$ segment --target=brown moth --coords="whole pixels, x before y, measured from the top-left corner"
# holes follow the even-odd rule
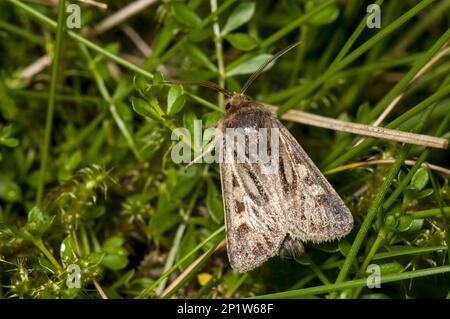
[[[245,91],[267,65],[298,44],[298,42],[280,52],[262,65],[247,81],[240,93],[231,93],[211,83],[197,83],[215,89],[228,97],[225,116],[218,122],[217,126],[223,134],[221,143],[222,153],[231,154],[231,160],[220,162],[220,171],[227,237],[227,250],[230,263],[233,269],[241,273],[249,271],[259,266],[270,258],[279,254],[283,248],[295,253],[304,251],[303,242],[311,242],[318,243],[341,238],[350,232],[353,224],[353,217],[341,198],[318,169],[296,140],[271,111],[261,104],[244,95]],[[265,174],[263,170],[264,164],[260,163],[235,161],[236,149],[226,149],[226,129],[241,129],[252,132],[255,139],[266,138],[258,135],[261,129],[279,129],[278,148],[276,153],[269,148],[277,157],[278,166],[275,174]],[[245,145],[250,141],[245,140]]]

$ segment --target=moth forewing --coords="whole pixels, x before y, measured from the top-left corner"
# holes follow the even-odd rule
[[[269,138],[267,133],[261,133],[271,131],[271,138],[276,135],[278,142],[275,147],[271,143],[267,151],[272,157],[272,161],[252,162],[250,151],[247,160],[242,161],[236,154],[243,149],[251,150],[250,139],[241,139],[240,147],[226,139],[231,135],[223,134],[222,152],[227,155],[221,164],[221,178],[225,212],[225,220],[227,232],[227,249],[231,266],[241,273],[257,267],[270,258],[278,254],[283,247],[291,250],[304,250],[301,241],[322,242],[342,237],[350,231],[353,223],[352,216],[342,200],[287,129],[280,122],[270,110],[246,97],[237,94],[230,98],[227,107],[228,111],[218,126],[224,132],[228,129],[237,129],[241,132],[251,132],[254,140],[258,141]],[[267,165],[273,165],[275,156],[276,170],[267,171]],[[274,130],[280,134],[273,134]]]
[[[340,238],[348,234],[353,227],[353,216],[341,198],[306,153],[290,132],[274,117],[274,125],[280,125],[280,166],[280,170],[277,181],[283,186],[283,203],[289,221],[287,231],[293,238],[303,241],[322,242]]]

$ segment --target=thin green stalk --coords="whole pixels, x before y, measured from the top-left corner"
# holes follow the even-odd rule
[[[295,290],[277,293],[262,295],[253,297],[250,299],[268,299],[291,298],[299,298],[312,295],[324,294],[332,292],[346,289],[359,287],[367,285],[367,278],[349,281],[341,283],[337,283]],[[385,275],[380,278],[382,284],[417,278],[434,275],[442,274],[450,272],[450,266],[441,266],[425,269],[393,274],[389,274]]]
[[[192,278],[211,256],[215,251],[220,242],[220,240],[215,243],[213,247],[209,248],[208,250],[200,260],[199,259],[193,268],[182,278],[181,279],[171,290],[162,296],[163,299],[167,299],[171,297],[183,286]]]
[[[450,37],[450,29],[448,29],[433,45],[414,65],[407,73],[372,110],[369,114],[370,119],[373,119],[384,111],[385,108],[398,96],[408,87],[413,79],[417,74],[448,41]]]
[[[330,284],[330,282],[323,272],[320,267],[318,267],[310,257],[306,254],[304,256],[306,257],[310,264],[309,266],[314,273],[324,285],[326,285]]]
[[[215,47],[217,60],[219,86],[223,88],[225,87],[226,73],[225,75],[224,59],[223,52],[222,37],[217,17],[216,17],[213,24],[214,40]],[[218,92],[218,104],[221,109],[224,109],[224,95]],[[211,12],[213,13],[217,11],[217,0],[210,0]]]
[[[387,248],[391,249],[393,250],[374,254],[372,261],[387,259],[396,257],[400,257],[412,255],[417,255],[424,254],[441,251],[446,251],[448,247],[444,246],[418,247],[408,248],[403,248],[399,249],[399,247],[391,246]],[[341,267],[343,263],[343,260],[336,260],[331,262],[327,261],[320,265],[320,269],[327,270]],[[358,261],[363,263],[365,258],[358,257]],[[313,274],[311,280],[317,275]],[[437,214],[438,216],[440,212],[438,210]],[[297,283],[295,286],[299,286]]]
[[[278,114],[282,114],[297,104],[301,100],[320,86],[333,75],[354,61],[376,44],[415,16],[419,12],[432,3],[435,0],[422,0],[421,2],[411,9],[364,43],[353,51],[347,56],[323,73],[323,75],[307,85],[302,85],[297,87],[296,95],[283,104],[278,110]],[[280,100],[278,99],[288,97],[283,92],[267,101],[271,103]]]
[[[405,177],[401,180],[399,184],[394,191],[388,198],[383,205],[383,209],[386,210],[391,206],[400,195],[407,186],[412,179],[415,173],[422,165],[431,153],[431,149],[426,149],[419,157],[416,162],[411,168]],[[450,119],[450,112],[444,119],[441,123],[439,127],[434,135],[438,137],[442,135],[447,127],[448,123]]]
[[[365,238],[369,231],[373,221],[379,210],[382,206],[383,201],[394,179],[397,175],[411,147],[410,145],[405,145],[400,152],[382,184],[374,200],[371,205],[365,218],[359,229],[357,234],[343,264],[335,283],[338,284],[342,284],[346,278],[352,264],[355,260],[357,254]]]
[[[176,263],[148,287],[144,290],[142,292],[137,298],[144,298],[148,297],[157,286],[174,271],[187,260],[199,250],[203,247],[209,242],[219,235],[225,230],[225,225],[219,228],[204,240],[195,247],[187,254]]]
[[[302,65],[304,57],[306,51],[307,41],[309,26],[305,25],[300,28],[300,33],[298,41],[302,44],[296,48],[296,53],[295,55],[292,69],[289,82],[289,86],[291,86],[297,82],[299,71]]]
[[[117,126],[118,126],[122,134],[126,140],[129,147],[134,155],[138,161],[144,161],[140,153],[137,148],[132,136],[123,120],[119,114],[112,98],[105,84],[103,79],[97,69],[95,61],[92,58],[84,45],[80,44],[80,49],[84,55],[88,63],[88,67],[91,71],[97,84],[97,86],[101,94],[104,99],[109,105],[109,109]]]
[[[409,214],[414,217],[412,218],[419,219],[426,218],[435,217],[441,214],[443,210],[445,216],[450,216],[450,206],[448,207],[443,207],[442,211],[440,208],[435,209],[431,209],[413,212],[409,212],[406,214]]]
[[[187,95],[191,97],[194,101],[212,110],[217,111],[221,113],[225,113],[225,110],[222,108],[220,108],[216,105],[204,99],[193,94],[189,92],[186,92]]]
[[[50,88],[45,129],[44,138],[44,144],[41,152],[40,173],[37,190],[36,199],[37,206],[41,203],[44,191],[50,145],[50,143],[55,105],[56,88],[58,81],[58,69],[60,61],[64,30],[65,6],[65,0],[61,0],[58,4],[58,8],[57,27],[55,45],[51,73]]]
[[[450,6],[450,0],[444,0],[438,2],[427,14],[423,16],[415,23],[413,25],[410,30],[405,33],[400,39],[400,40],[391,51],[398,52],[406,50],[417,38],[418,36],[438,20],[441,16],[445,16],[446,13],[448,13],[448,9]]]
[[[346,277],[352,262],[355,258],[371,226],[373,220],[383,206],[383,201],[392,182],[397,175],[412,145],[404,145],[400,153],[388,174],[381,188],[381,190],[377,195],[374,201],[370,207],[368,213],[363,222],[357,234],[349,252],[347,255],[341,270],[335,283],[340,283],[344,281]],[[364,271],[377,251],[379,246],[386,236],[381,230],[380,233],[372,247],[369,253],[366,257],[359,271]],[[422,129],[433,110],[432,107],[425,111],[425,113],[421,121],[416,126],[414,130],[416,133]]]
[[[226,299],[232,298],[232,297],[236,292],[239,287],[243,284],[248,277],[249,275],[248,271],[247,273],[242,274],[237,283],[232,288],[228,290],[225,296]]]
[[[417,114],[423,111],[431,105],[437,102],[444,97],[450,93],[450,85],[446,85],[440,89],[435,93],[423,101],[406,112],[395,119],[384,127],[394,129]],[[346,151],[347,152],[336,159],[326,167],[327,170],[336,167],[345,163],[356,155],[360,153],[364,150],[373,145],[374,145],[377,140],[372,138],[367,138],[361,143]]]
[[[2,20],[0,20],[0,29],[3,29],[11,33],[21,37],[27,40],[32,43],[39,44],[37,45],[41,45],[46,42],[45,41],[42,37],[37,36],[21,28]]]
[[[447,247],[450,247],[450,232],[448,222],[444,212],[444,204],[441,196],[441,192],[439,184],[439,182],[435,180],[435,179],[432,172],[428,167],[428,171],[430,178],[434,191],[435,196],[439,206],[439,209],[441,213],[446,243]],[[447,249],[448,259],[447,263],[449,263],[450,265],[450,249]]]
[[[268,47],[272,44],[285,36],[292,31],[296,29],[301,25],[307,22],[318,13],[319,13],[330,5],[334,4],[337,0],[328,0],[318,5],[312,10],[299,17],[299,18],[291,22],[287,25],[263,41],[260,46],[263,49]]]
[[[376,238],[369,251],[365,257],[359,271],[359,277],[363,277],[366,270],[369,264],[372,260],[381,245],[385,240],[388,233],[387,229],[383,227],[378,233]],[[354,293],[353,294],[353,298],[357,298],[363,289],[363,287],[358,287]]]
[[[78,33],[68,30],[66,32],[68,36],[76,41],[114,61],[120,65],[133,71],[142,76],[152,79],[153,78],[153,74],[125,60],[101,47],[81,36]],[[6,0],[9,2],[22,9],[36,19],[54,30],[57,29],[58,23],[44,15],[38,11],[31,7],[25,4],[18,0]]]
[[[199,26],[198,29],[202,29],[208,25],[225,10],[238,0],[227,0],[221,4],[215,11],[205,18]],[[182,46],[188,39],[185,33],[180,39],[176,41],[174,45],[163,54],[157,61],[160,64],[164,63],[168,60],[175,55]],[[152,53],[151,58],[154,59],[153,55]],[[172,33],[170,38],[173,38]],[[172,30],[169,31],[172,32]]]
[[[194,208],[203,185],[199,184],[196,188],[193,195],[190,200],[187,210],[183,215],[183,222],[179,225],[174,237],[173,243],[168,255],[163,271],[164,272],[168,271],[175,261],[176,256],[179,250],[181,242],[189,221],[190,216]],[[168,278],[165,278],[160,284],[154,292],[159,295],[164,289]]]
[[[85,103],[89,103],[98,104],[102,103],[102,99],[98,97],[94,96],[82,96],[76,95],[60,94],[56,94],[55,99],[59,102],[66,102]],[[9,94],[19,97],[30,98],[40,99],[47,100],[49,99],[49,92],[44,92],[32,90],[16,89],[10,89],[6,88]]]
[[[281,39],[286,35],[297,28],[309,22],[315,15],[319,13],[324,9],[337,1],[338,0],[330,0],[317,6],[312,10],[293,21],[278,31],[268,38],[262,41],[259,47],[263,50],[267,49],[271,45]],[[227,65],[226,71],[231,69],[240,64],[246,60],[250,59],[253,55],[251,53],[247,53],[242,55],[237,59]]]
[[[430,247],[427,247],[411,248],[395,250],[385,252],[377,253],[373,258],[374,261],[383,259],[396,257],[410,255],[415,255],[425,253],[429,253],[439,251],[443,251],[448,250],[446,246],[434,246]]]
[[[355,30],[352,34],[348,39],[336,57],[330,65],[330,68],[332,68],[343,59],[360,35],[367,27],[367,20],[368,16],[372,13],[368,12],[363,18]],[[377,0],[375,3],[376,5],[381,6],[384,0]]]
[[[43,242],[41,238],[40,238],[36,240],[33,240],[34,245],[41,250],[41,251],[47,258],[55,268],[56,269],[61,272],[63,271],[62,267],[61,266],[54,257],[51,253],[47,248]]]

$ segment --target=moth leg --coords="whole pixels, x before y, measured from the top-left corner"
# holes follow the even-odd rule
[[[280,256],[283,258],[295,258],[299,256],[303,253],[304,253],[304,246],[300,240],[295,238],[289,234],[287,234],[281,246],[280,252]]]

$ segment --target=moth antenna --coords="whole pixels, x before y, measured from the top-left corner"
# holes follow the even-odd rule
[[[240,93],[240,94],[244,94],[245,92],[248,88],[253,82],[264,70],[269,64],[283,55],[300,44],[302,42],[297,42],[287,47],[279,52],[269,59],[258,68],[249,78],[244,85]]]
[[[171,80],[169,81],[165,81],[162,83],[169,84],[173,84],[190,85],[194,85],[201,86],[212,89],[218,92],[223,94],[228,97],[232,97],[232,93],[231,93],[223,88],[214,83],[206,81],[185,81]]]

